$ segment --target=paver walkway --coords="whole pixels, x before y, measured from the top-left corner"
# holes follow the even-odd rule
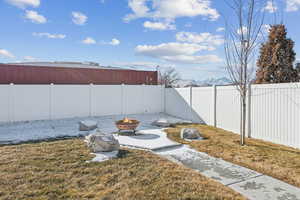
[[[229,187],[238,192],[247,198],[251,200],[300,200],[300,188],[293,186],[281,181],[254,171],[250,169],[233,164],[217,158],[212,157],[205,153],[199,152],[184,145],[184,146],[172,148],[161,149],[154,152],[171,160],[181,164],[185,166],[195,170],[206,176],[215,180]]]

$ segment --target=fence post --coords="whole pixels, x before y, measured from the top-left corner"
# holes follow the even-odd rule
[[[217,127],[217,115],[216,117],[217,113],[217,89],[216,85],[213,85],[212,89],[213,87],[213,126],[216,127]]]
[[[189,101],[190,105],[190,118],[193,123],[193,100],[192,102],[193,96],[193,88],[194,87],[190,86],[190,103]]]
[[[162,85],[163,93],[162,97],[163,95],[162,99],[163,97],[163,111],[166,115],[167,112],[166,107],[167,95],[166,94],[167,90],[165,86],[166,85]]]
[[[146,86],[143,82],[142,87],[142,99],[141,97],[143,108],[143,112],[146,113],[148,112],[146,103],[144,102],[146,102],[145,97],[146,90]]]
[[[126,84],[122,83],[121,88],[121,109],[122,107],[121,111],[121,115],[124,115],[125,113],[125,105],[124,107],[125,102],[124,93],[125,85]]]
[[[12,83],[10,83],[9,92],[10,92],[9,97],[9,120],[10,122],[14,122],[14,84]]]
[[[89,90],[89,117],[92,117],[92,95],[93,87],[93,83],[90,83]]]
[[[251,85],[252,87],[251,82],[248,86],[248,125],[247,123],[248,129],[248,138],[251,138],[251,103],[252,89]]]
[[[55,84],[51,83],[49,89],[49,119],[52,120],[53,119],[52,112],[52,90],[54,85]]]

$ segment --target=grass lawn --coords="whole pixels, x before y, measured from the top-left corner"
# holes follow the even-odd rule
[[[86,147],[85,143],[80,139],[65,140],[32,144],[26,144],[0,147],[0,199],[78,199],[126,199],[130,200],[157,199],[228,199],[245,199],[230,189],[214,181],[204,177],[194,171],[173,163],[149,152],[125,149],[121,150],[121,158],[115,159],[100,163],[86,163],[86,160],[90,160],[93,156]]]
[[[300,150],[299,150],[281,145],[277,145],[272,143],[254,139],[246,139],[246,146],[239,146],[239,140],[240,136],[231,132],[209,126],[201,125],[179,125],[175,127],[167,130],[168,137],[173,140],[181,143],[188,144],[195,149],[202,152],[205,152],[212,156],[224,159],[225,160],[258,171],[296,186],[300,187]],[[198,129],[207,140],[199,141],[187,142],[184,140],[180,139],[180,130],[184,127],[193,127]]]

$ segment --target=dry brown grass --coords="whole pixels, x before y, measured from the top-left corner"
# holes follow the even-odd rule
[[[300,187],[300,150],[299,150],[281,145],[277,145],[272,143],[254,139],[246,139],[246,146],[239,146],[239,135],[220,129],[203,125],[179,125],[175,127],[167,130],[168,136],[171,139],[181,143],[188,144],[199,151],[208,153],[208,154],[252,169],[294,185]],[[199,129],[199,131],[208,139],[201,141],[186,142],[180,139],[180,131],[182,127],[194,127]]]
[[[124,199],[137,200],[166,199],[243,199],[243,197],[224,186],[212,180],[208,179],[193,171],[168,161],[158,156],[148,152],[133,150],[122,150],[120,158],[100,163],[86,163],[86,160],[90,160],[93,156],[90,154],[83,141],[78,139],[60,141],[0,147],[0,199],[99,199]]]

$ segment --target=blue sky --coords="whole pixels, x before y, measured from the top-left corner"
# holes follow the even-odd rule
[[[41,61],[89,61],[98,62],[102,65],[109,65],[119,67],[126,67],[130,66],[140,69],[154,70],[156,65],[164,67],[173,66],[181,73],[182,78],[199,80],[214,77],[226,76],[224,60],[224,49],[223,45],[224,23],[223,16],[232,16],[224,1],[217,0],[71,0],[0,0],[0,22],[1,32],[0,43],[0,62]],[[283,21],[287,26],[288,34],[295,42],[295,50],[300,61],[300,35],[298,18],[300,20],[300,0],[277,0],[266,4],[266,24],[271,24],[276,13],[278,21]]]

